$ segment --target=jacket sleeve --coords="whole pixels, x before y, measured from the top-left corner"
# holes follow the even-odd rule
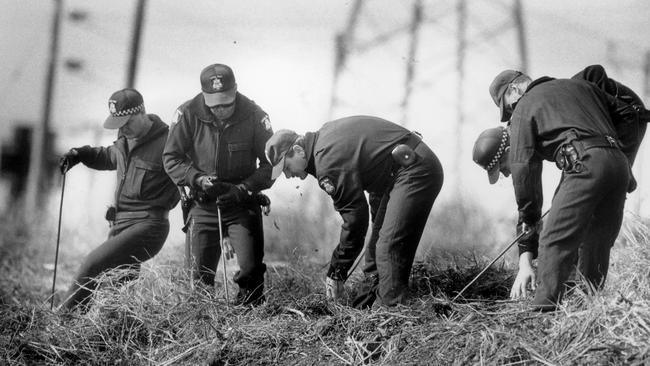
[[[80,160],[82,163],[90,168],[98,170],[116,170],[117,165],[115,153],[116,155],[115,147],[111,146],[107,147],[91,147],[87,145],[79,148],[74,148],[78,151]]]
[[[351,171],[335,171],[323,174],[319,180],[319,185],[333,198],[335,208],[343,218],[339,242],[333,252],[327,276],[337,280],[347,280],[347,275],[355,260],[363,248],[365,236],[368,228],[369,215],[368,210],[368,204],[363,191],[358,173]]]
[[[254,125],[254,152],[256,157],[259,162],[258,168],[254,172],[254,173],[241,182],[251,191],[260,191],[269,188],[273,183],[271,177],[272,167],[265,154],[265,145],[267,141],[273,133],[268,115],[264,113],[259,117],[258,121]]]
[[[172,180],[177,185],[194,187],[196,179],[205,173],[195,168],[188,157],[193,147],[193,129],[191,125],[191,120],[186,109],[182,107],[175,112],[163,153],[163,165],[165,170]]]
[[[537,223],[541,216],[541,208],[543,201],[543,195],[541,177],[543,160],[540,155],[536,153],[535,148],[536,139],[535,122],[535,117],[523,118],[522,114],[514,113],[511,125],[511,147],[510,156],[511,170],[516,200],[518,206],[519,216],[519,222],[531,226]]]

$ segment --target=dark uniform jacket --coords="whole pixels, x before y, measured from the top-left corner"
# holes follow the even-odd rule
[[[511,170],[519,214],[519,221],[533,226],[540,218],[543,200],[541,180],[542,160],[554,161],[561,146],[566,143],[567,134],[572,130],[580,137],[605,136],[616,136],[610,116],[612,102],[603,91],[587,81],[568,79],[555,79],[544,77],[532,82],[515,107],[511,120],[511,149],[510,156]]]
[[[392,149],[411,135],[410,131],[398,125],[379,118],[366,116],[353,116],[329,122],[315,133],[305,133],[305,150],[309,160],[306,171],[317,179],[321,188],[333,198],[335,209],[341,214],[343,221],[339,243],[334,253],[328,274],[336,273],[334,277],[346,277],[346,272],[354,262],[355,256],[363,246],[369,219],[368,204],[363,191],[382,193],[391,187],[393,179],[391,175],[394,162],[391,156]]]
[[[162,155],[169,129],[167,125],[161,121],[159,117],[153,114],[148,114],[148,118],[154,122],[150,131],[143,137],[128,151],[126,138],[120,135],[113,145],[108,147],[95,147],[85,146],[78,149],[80,161],[90,168],[101,170],[117,170],[117,183],[115,195],[115,203],[117,211],[170,210],[179,202],[179,192],[163,168]]]
[[[179,107],[174,117],[163,155],[165,170],[176,184],[195,187],[196,178],[202,175],[215,175],[222,181],[237,184],[242,183],[251,191],[259,191],[270,187],[272,183],[270,177],[272,168],[264,153],[265,143],[273,133],[267,114],[251,100],[237,92],[235,112],[222,126],[217,122],[204,102],[203,94],[199,94]],[[256,164],[259,159],[259,168]]]

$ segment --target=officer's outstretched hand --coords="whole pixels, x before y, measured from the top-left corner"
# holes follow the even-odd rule
[[[534,292],[536,288],[536,278],[532,263],[532,252],[525,252],[520,255],[519,264],[519,270],[511,289],[510,296],[511,299],[518,299],[528,297],[528,286]]]
[[[339,280],[335,280],[329,277],[326,277],[326,295],[327,299],[337,300],[342,296],[344,289],[344,281]]]
[[[237,185],[231,185],[228,191],[222,194],[217,197],[217,205],[221,207],[226,207],[238,205],[250,198],[250,194],[248,192],[244,187]]]
[[[61,174],[65,174],[74,166],[80,162],[80,158],[79,153],[74,147],[64,154],[59,160],[59,167]]]

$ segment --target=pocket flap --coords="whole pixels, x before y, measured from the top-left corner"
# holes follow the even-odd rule
[[[133,163],[136,168],[144,169],[149,170],[153,170],[158,171],[163,169],[162,163],[159,163],[142,160],[134,160]]]
[[[232,152],[239,151],[244,151],[251,150],[251,144],[249,143],[231,143],[233,144],[228,144],[228,151]]]

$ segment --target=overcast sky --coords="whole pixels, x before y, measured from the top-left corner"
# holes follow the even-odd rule
[[[270,114],[274,129],[292,128],[300,132],[316,129],[327,120],[332,81],[334,37],[345,25],[353,1],[258,0],[208,1],[149,0],[146,12],[141,54],[136,87],[143,93],[148,111],[169,121],[176,107],[199,92],[198,74],[204,66],[217,62],[229,64],[235,71],[240,91],[255,100]],[[498,124],[498,110],[486,92],[490,81],[502,69],[520,67],[509,1],[468,0],[468,47],[462,96],[459,100],[456,66],[456,1],[425,1],[426,22],[420,36],[420,47],[414,61],[416,69],[415,89],[406,116],[407,127],[423,132],[426,140],[442,161],[448,176],[442,197],[458,191],[500,210],[513,211],[512,186],[508,179],[489,187],[484,172],[471,162],[471,145],[481,130]],[[546,0],[524,2],[524,22],[529,55],[529,71],[533,78],[545,75],[567,78],[589,64],[602,63],[611,75],[642,93],[643,57],[650,48],[650,0],[611,1],[607,0]],[[107,98],[112,92],[125,86],[127,61],[135,1],[66,0],[61,32],[60,57],[51,122],[58,136],[57,147],[60,151],[79,144],[110,143],[116,135],[98,128],[107,114]],[[46,0],[0,0],[3,10],[0,14],[0,123],[7,127],[19,120],[33,121],[40,119],[54,1]],[[351,56],[348,66],[343,72],[338,93],[341,103],[332,115],[371,114],[402,122],[400,110],[408,45],[403,32],[390,41]],[[357,34],[362,40],[406,26],[410,15],[410,1],[366,0]],[[80,60],[83,69],[74,72],[62,66],[65,60]],[[552,171],[546,188],[547,207],[556,182]],[[87,19],[74,22],[69,16],[71,10],[87,13]],[[503,25],[498,36],[483,41],[483,34]],[[457,128],[459,101],[464,110],[465,124]],[[296,183],[278,182],[280,191]],[[11,130],[3,127],[0,137],[6,139]],[[461,143],[460,157],[456,146]]]

